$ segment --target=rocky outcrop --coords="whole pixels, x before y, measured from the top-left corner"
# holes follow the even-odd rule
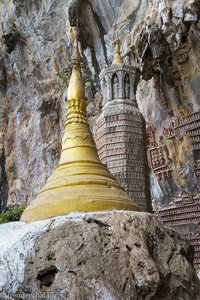
[[[118,211],[81,214],[77,213],[44,221],[35,222],[28,224],[20,222],[0,225],[0,241],[1,245],[0,256],[1,263],[0,268],[0,296],[6,298],[7,293],[14,299],[19,299],[23,292],[27,297],[31,295],[42,295],[46,299],[110,299],[171,300],[178,299],[191,300],[198,300],[200,296],[200,286],[192,265],[192,250],[188,243],[179,235],[173,231],[163,227],[152,214]]]

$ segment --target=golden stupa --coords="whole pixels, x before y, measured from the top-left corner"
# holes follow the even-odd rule
[[[120,210],[140,210],[138,206],[127,196],[123,189],[116,181],[104,164],[102,164],[98,156],[94,140],[87,120],[86,112],[85,89],[81,74],[81,57],[78,48],[78,42],[76,41],[72,57],[73,67],[68,89],[67,110],[67,118],[62,145],[62,149],[60,161],[45,185],[41,190],[35,200],[31,202],[22,215],[21,220],[29,222],[38,220],[42,220],[57,216],[65,215],[71,212],[80,211],[84,212],[93,211],[100,211],[117,209]]]
[[[114,42],[115,51],[114,55],[114,59],[113,60],[112,65],[122,65],[123,63],[123,59],[121,55],[121,42],[118,36],[118,33]]]

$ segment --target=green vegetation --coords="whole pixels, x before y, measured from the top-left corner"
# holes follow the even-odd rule
[[[60,70],[59,70],[57,74],[60,79],[67,84],[68,84],[71,74],[72,70],[72,65],[67,65],[69,66],[62,66]]]
[[[14,208],[9,208],[4,212],[0,213],[0,224],[6,223],[8,222],[19,221],[20,218],[25,208],[25,205],[22,206]]]
[[[71,61],[68,65],[62,66],[60,70],[59,70],[57,74],[60,79],[65,83],[68,85],[72,70],[73,67]],[[89,68],[89,66],[87,61],[84,57],[82,64],[81,63],[82,76],[85,83],[89,83],[93,84],[92,74]]]

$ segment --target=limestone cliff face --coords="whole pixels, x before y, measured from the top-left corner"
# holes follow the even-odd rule
[[[117,30],[122,40],[125,59],[137,67],[137,103],[146,120],[149,148],[148,153],[151,175],[152,197],[156,205],[169,203],[175,197],[179,197],[184,193],[194,196],[199,193],[199,131],[197,121],[194,125],[198,132],[193,136],[184,128],[179,125],[199,120],[199,115],[189,116],[199,110],[200,93],[199,88],[200,80],[199,69],[200,9],[198,0],[185,1],[181,0],[146,0],[74,1],[59,0],[39,1],[30,0],[26,1],[17,0],[13,2],[2,0],[0,13],[1,31],[0,62],[1,66],[0,75],[1,109],[0,108],[1,132],[0,144],[1,162],[0,176],[1,184],[1,206],[5,206],[8,197],[8,204],[27,202],[32,199],[48,177],[59,158],[63,123],[65,116],[66,85],[57,75],[64,65],[68,64],[74,34],[72,26],[78,25],[83,54],[88,61],[91,83],[87,85],[88,111],[92,126],[99,113],[102,99],[99,89],[99,71],[112,61],[112,42]]]
[[[1,173],[1,180],[4,187],[8,181],[8,204],[11,205],[16,202],[21,203],[26,202],[35,195],[46,180],[55,164],[60,153],[61,125],[64,112],[62,101],[61,89],[58,82],[57,73],[60,65],[66,64],[69,45],[67,35],[67,6],[66,1],[59,2],[55,1],[50,2],[42,1],[37,5],[37,1],[16,1],[13,3],[6,1],[2,1],[1,6],[1,21],[2,25],[1,40],[1,62],[2,68],[1,79],[1,101],[2,105],[1,124],[1,153],[5,156],[2,167],[6,169],[6,174]],[[1,194],[2,200],[5,195]]]
[[[147,122],[147,136],[149,147],[149,161],[151,169],[152,187],[152,196],[156,203],[165,204],[174,198],[183,195],[183,193],[193,196],[199,194],[199,163],[200,155],[199,132],[200,118],[199,111],[200,109],[199,86],[199,26],[200,6],[198,1],[154,1],[154,4],[147,14],[145,21],[139,25],[134,34],[132,43],[135,50],[135,57],[143,77],[139,80],[137,92],[138,103]],[[160,173],[157,171],[160,167]]]

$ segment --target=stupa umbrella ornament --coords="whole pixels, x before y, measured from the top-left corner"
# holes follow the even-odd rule
[[[113,60],[112,65],[122,65],[124,63],[121,53],[121,42],[119,38],[118,34],[117,32],[116,38],[114,42],[114,56]]]
[[[78,43],[76,39],[72,56],[72,60],[73,68],[68,88],[67,105],[67,118],[64,130],[64,136],[62,142],[62,150],[59,163],[37,196],[25,210],[20,220],[29,222],[38,220],[42,220],[57,216],[65,215],[71,212],[80,211],[84,212],[93,211],[100,211],[117,209],[120,210],[132,210],[136,211],[140,209],[126,194],[123,188],[118,184],[113,176],[108,170],[106,166],[102,164],[98,156],[96,146],[87,120],[86,113],[85,88],[81,73],[81,65],[82,59],[78,47]]]

